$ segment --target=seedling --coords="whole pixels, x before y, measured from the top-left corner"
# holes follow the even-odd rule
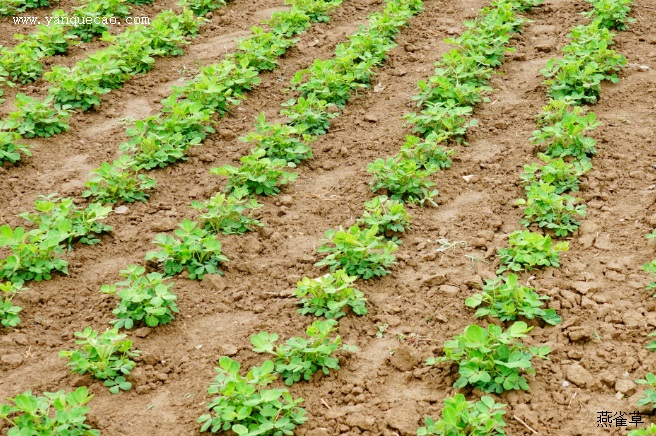
[[[524,166],[524,172],[520,177],[527,191],[533,184],[548,184],[554,187],[554,194],[562,194],[571,191],[578,191],[581,176],[589,171],[592,167],[591,161],[585,158],[574,161],[570,163],[566,162],[561,158],[553,159],[541,153],[537,156],[545,163],[539,167],[537,164],[529,164]]]
[[[457,106],[455,101],[450,100],[446,102],[433,103],[427,102],[424,109],[418,114],[413,113],[403,116],[410,123],[415,125],[413,131],[427,135],[434,132],[456,141],[466,143],[464,139],[469,128],[478,125],[477,119],[468,119],[474,108],[470,106]]]
[[[122,201],[130,203],[137,201],[146,202],[150,195],[146,191],[153,189],[156,185],[156,181],[142,174],[138,174],[138,167],[136,161],[128,155],[123,155],[111,164],[105,162],[91,173],[91,179],[86,183],[87,189],[82,193],[83,197],[93,197],[100,202],[104,204]]]
[[[89,407],[85,405],[92,399],[94,395],[89,395],[86,387],[79,387],[75,391],[67,393],[63,390],[54,393],[44,392],[44,397],[38,397],[27,391],[12,398],[6,398],[11,403],[0,405],[0,416],[10,427],[8,435],[66,435],[89,436],[99,436],[100,432],[85,422]]]
[[[19,143],[21,140],[21,136],[15,131],[0,131],[0,166],[5,162],[15,163],[21,160],[22,155],[31,156],[32,154],[27,146]],[[0,129],[5,128],[1,124]]]
[[[22,94],[16,94],[15,105],[17,110],[9,114],[9,119],[11,124],[16,126],[16,130],[22,137],[31,138],[37,136],[46,138],[63,132],[68,130],[69,126],[67,122],[71,114],[67,110],[67,106],[60,109],[53,108],[52,97],[48,97],[42,102]]]
[[[330,124],[330,120],[338,115],[338,113],[328,111],[337,106],[328,103],[324,100],[318,99],[315,95],[311,94],[306,97],[300,97],[297,99],[292,99],[281,105],[288,109],[281,110],[280,114],[287,117],[290,125],[296,127],[309,134],[316,135],[322,135],[328,132]]]
[[[538,268],[548,266],[558,267],[560,264],[559,256],[560,252],[569,250],[569,245],[567,241],[563,241],[552,244],[551,236],[539,234],[526,230],[524,231],[516,231],[508,236],[510,248],[499,249],[498,256],[501,261],[501,265],[497,272],[499,274],[507,270],[515,272],[524,271],[528,271]]]
[[[436,184],[427,178],[437,170],[433,167],[425,170],[420,168],[424,166],[418,163],[414,160],[397,157],[384,160],[379,158],[375,161],[367,164],[367,171],[373,175],[370,185],[373,191],[385,190],[390,198],[394,200],[398,200],[406,202],[424,204],[426,201],[435,206],[437,205],[432,198],[438,195],[438,190],[432,189]]]
[[[363,315],[367,313],[366,305],[366,300],[363,293],[352,286],[357,277],[351,277],[343,270],[338,270],[334,272],[315,279],[311,279],[304,277],[298,284],[295,293],[296,297],[300,299],[299,303],[303,306],[299,311],[302,315],[311,314],[317,316],[323,316],[328,319],[337,319],[346,315],[345,309],[348,307],[357,315]]]
[[[553,230],[555,235],[563,237],[577,230],[581,223],[577,219],[577,217],[586,217],[586,205],[577,204],[582,200],[568,195],[554,193],[557,188],[553,185],[542,183],[535,183],[527,187],[526,192],[527,198],[517,200],[516,205],[525,206],[524,211],[524,218],[520,221],[524,226],[529,227],[535,222],[539,227]]]
[[[173,320],[178,308],[176,304],[177,296],[170,291],[174,283],[166,283],[163,275],[156,272],[145,274],[145,268],[137,265],[131,265],[119,274],[127,279],[112,285],[104,285],[100,288],[102,293],[115,294],[122,298],[117,308],[112,311],[119,318],[110,322],[117,327],[130,329],[140,322],[144,322],[147,327],[154,327],[165,324]]]
[[[651,404],[653,408],[656,408],[656,390],[652,389],[648,389],[644,391],[644,396],[638,400],[638,406],[641,406]],[[656,387],[656,375],[650,373],[645,374],[645,379],[638,379],[634,381],[638,384],[642,384],[647,385],[651,387]]]
[[[210,170],[210,173],[228,177],[227,192],[233,192],[240,188],[244,188],[251,194],[265,195],[266,196],[276,194],[280,192],[280,187],[296,179],[298,175],[295,173],[290,173],[282,170],[287,167],[294,167],[294,163],[288,163],[284,160],[280,159],[271,159],[264,157],[267,152],[263,149],[257,149],[250,155],[241,158],[242,165],[238,168],[228,165]]]
[[[197,227],[197,222],[185,219],[175,232],[176,237],[163,234],[157,234],[154,243],[162,250],[148,252],[145,260],[155,260],[162,263],[166,274],[170,276],[179,274],[186,268],[191,279],[201,280],[205,274],[220,274],[219,265],[229,259],[221,253],[221,244],[216,237],[203,228]]]
[[[554,309],[543,309],[544,303],[549,297],[540,295],[532,288],[519,285],[517,275],[511,273],[506,277],[498,277],[491,280],[487,280],[482,293],[475,294],[465,300],[465,304],[469,307],[475,308],[479,307],[476,313],[477,317],[493,316],[503,321],[515,321],[519,315],[528,319],[540,318],[549,324],[556,325],[562,321]]]
[[[504,427],[507,425],[503,419],[505,404],[497,403],[490,396],[482,396],[479,402],[467,401],[463,394],[456,394],[455,396],[445,398],[441,417],[436,423],[432,418],[426,417],[426,427],[419,428],[417,432],[418,436],[434,435],[449,436],[465,435],[474,436],[480,436],[505,435]]]
[[[430,133],[423,142],[419,137],[412,135],[407,136],[404,144],[401,148],[399,155],[400,159],[407,159],[415,161],[421,168],[426,170],[431,169],[445,169],[450,167],[452,162],[450,157],[454,154],[454,150],[448,150],[437,145],[447,140],[447,136],[439,136],[434,133]]]
[[[338,322],[334,320],[315,321],[307,328],[306,332],[308,339],[299,337],[291,338],[283,344],[276,344],[279,335],[261,332],[251,337],[251,341],[254,347],[253,351],[260,353],[267,353],[274,356],[275,372],[281,375],[287,386],[304,379],[309,381],[313,374],[320,370],[325,374],[329,374],[331,369],[335,370],[339,369],[339,360],[331,355],[340,349],[341,339],[338,334],[333,340],[328,337],[336,328]],[[342,345],[340,350],[349,351],[354,351],[358,348],[347,345]]]
[[[454,384],[454,388],[462,388],[468,385],[486,392],[494,392],[499,394],[506,390],[528,390],[528,384],[523,374],[536,375],[530,359],[534,357],[546,359],[551,350],[548,346],[536,347],[527,347],[518,340],[524,337],[533,328],[527,326],[525,322],[519,321],[511,325],[505,332],[498,325],[489,325],[486,330],[475,324],[467,326],[463,334],[456,336],[454,340],[446,341],[444,348],[445,356],[429,359],[426,364],[433,365],[438,362],[450,361],[458,363],[460,377]]]
[[[50,229],[46,231],[39,229],[27,231],[20,227],[12,229],[8,225],[0,226],[0,247],[8,247],[11,253],[8,257],[0,260],[0,280],[7,279],[15,283],[20,283],[31,280],[37,281],[50,280],[54,271],[58,271],[67,274],[68,263],[57,256],[64,253],[59,243],[69,238],[71,229]]]
[[[80,209],[71,197],[63,198],[54,193],[47,196],[39,196],[35,203],[35,212],[25,212],[18,215],[46,233],[54,229],[66,230],[67,235],[61,242],[66,242],[69,248],[76,242],[93,245],[99,242],[98,236],[112,230],[111,226],[103,223],[112,209],[99,203],[90,203],[86,209]]]
[[[297,164],[304,160],[311,158],[312,154],[311,148],[307,144],[314,139],[311,135],[303,134],[302,128],[279,124],[271,124],[266,122],[264,114],[260,114],[256,123],[256,128],[257,132],[251,132],[247,136],[239,138],[245,142],[255,143],[256,147],[266,150],[266,156],[272,159],[280,159]]]
[[[634,18],[627,18],[634,0],[585,0],[593,5],[593,9],[583,14],[588,18],[596,18],[600,20],[600,25],[608,29],[626,30],[627,28],[626,24],[635,22]]]
[[[305,410],[298,406],[303,402],[302,398],[294,399],[286,388],[264,389],[277,378],[274,374],[274,364],[271,360],[267,360],[260,366],[252,367],[244,377],[239,374],[240,364],[236,361],[224,356],[219,359],[219,366],[215,368],[218,373],[208,392],[212,395],[217,395],[209,404],[210,412],[199,417],[198,422],[202,424],[201,432],[209,431],[215,433],[231,430],[238,435],[261,434],[284,435],[291,435],[296,427],[306,422]]]
[[[251,217],[253,212],[263,206],[254,199],[247,197],[247,192],[243,189],[237,189],[231,194],[227,195],[219,193],[210,198],[207,202],[203,203],[196,201],[192,203],[192,207],[201,212],[200,218],[204,223],[206,229],[215,233],[221,232],[225,234],[242,234],[246,232],[254,230],[254,228],[264,226],[261,222]]]
[[[124,376],[128,376],[136,364],[132,359],[140,354],[140,350],[132,350],[132,340],[125,339],[126,335],[118,333],[118,326],[107,330],[100,334],[89,326],[82,332],[74,332],[77,339],[76,344],[82,345],[75,351],[60,351],[59,356],[68,359],[68,365],[73,372],[81,374],[90,373],[93,377],[104,381],[111,393],[116,394],[123,390],[128,390],[132,387],[131,383],[126,381]]]
[[[410,216],[401,202],[389,199],[385,196],[378,196],[365,203],[365,210],[362,216],[356,223],[364,228],[370,228],[376,224],[380,235],[389,237],[406,231],[410,229]]]
[[[13,304],[12,299],[22,291],[22,284],[18,283],[7,282],[3,283],[0,283],[0,324],[4,327],[16,327],[20,322],[19,312],[23,309],[22,308]]]
[[[332,272],[343,268],[347,274],[368,279],[375,276],[383,276],[389,273],[388,268],[396,262],[393,254],[399,247],[392,241],[385,241],[383,237],[378,236],[379,231],[377,225],[361,230],[357,224],[346,230],[341,227],[336,231],[330,230],[326,232],[327,243],[318,248],[318,253],[328,253],[327,257],[315,264],[318,266],[329,266]]]
[[[545,154],[554,158],[571,156],[577,159],[581,159],[586,158],[597,153],[595,146],[596,142],[593,138],[585,136],[585,133],[598,127],[600,123],[596,121],[596,117],[594,113],[589,113],[586,115],[581,115],[580,109],[574,109],[572,112],[566,111],[562,114],[562,118],[553,124],[544,126],[540,129],[535,131],[531,139],[536,144],[546,146]]]

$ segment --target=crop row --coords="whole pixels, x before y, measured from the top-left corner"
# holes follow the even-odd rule
[[[239,364],[227,358],[220,359],[217,378],[209,392],[223,394],[210,404],[211,413],[198,419],[203,423],[202,430],[218,431],[231,429],[238,434],[271,434],[279,432],[290,434],[295,426],[305,421],[304,412],[298,405],[302,400],[292,398],[286,389],[263,389],[280,374],[288,385],[309,377],[318,370],[328,373],[330,369],[339,369],[338,360],[331,356],[337,349],[350,350],[345,346],[341,346],[339,337],[329,338],[338,322],[331,320],[314,322],[306,331],[308,338],[291,338],[283,344],[277,343],[278,335],[262,332],[252,338],[255,351],[272,354],[274,359],[266,362],[260,367],[252,368],[245,377],[239,374]],[[131,349],[131,342],[118,333],[118,327],[131,328],[135,323],[144,321],[148,325],[153,326],[170,321],[176,311],[175,298],[161,273],[145,274],[145,267],[131,266],[121,274],[127,279],[114,285],[103,287],[102,292],[118,293],[121,297],[114,329],[99,334],[90,328],[76,334],[82,346],[80,350],[62,353],[74,370],[84,373],[91,371],[97,378],[105,379],[112,392],[131,387],[122,375],[128,374],[135,363],[130,359],[139,353]],[[413,0],[390,0],[383,12],[371,15],[369,27],[360,29],[351,39],[351,43],[338,46],[336,59],[342,63],[341,75],[348,76],[366,65],[367,75],[360,78],[362,85],[368,85],[372,73],[371,68],[382,61],[386,52],[394,46],[393,41],[400,27],[406,24],[408,18],[421,10],[421,2]],[[221,261],[220,248],[215,238],[213,244],[190,244],[184,237],[178,246],[182,248],[176,254],[197,262],[191,265],[179,257],[165,260],[163,267],[167,276],[178,273],[187,266],[190,278],[198,278],[208,272],[216,272],[214,260]],[[93,372],[93,368],[101,368],[100,364],[94,365],[94,352],[101,346],[111,347],[115,350],[112,364],[104,366],[105,370]],[[229,228],[238,234],[245,223],[241,222],[240,213],[233,209],[234,225]],[[196,224],[186,220],[180,225],[182,231],[196,229]],[[172,241],[172,238],[161,235],[160,242]],[[307,288],[317,288],[311,283],[307,283]],[[207,228],[214,228],[209,219]],[[248,403],[250,412],[242,407]]]
[[[29,148],[19,143],[21,138],[48,137],[64,132],[69,128],[68,121],[73,109],[78,108],[85,111],[100,104],[100,98],[113,89],[117,89],[134,76],[151,70],[157,56],[175,56],[183,54],[182,46],[188,43],[187,38],[196,36],[205,19],[193,14],[215,9],[224,4],[223,0],[203,0],[203,7],[199,9],[197,2],[194,9],[188,7],[188,0],[181,0],[182,12],[178,14],[168,10],[157,15],[149,26],[136,25],[115,37],[105,33],[103,40],[110,42],[110,46],[86,57],[71,68],[56,66],[43,77],[50,83],[47,98],[43,101],[17,93],[15,104],[17,110],[10,113],[7,119],[0,122],[0,161],[18,162],[22,154],[30,154]],[[66,50],[69,37],[62,26],[46,26],[46,32],[51,32],[52,40],[39,33],[25,42],[26,46],[19,45],[13,50],[24,49],[28,57],[11,53],[3,58],[9,62],[11,78],[20,77],[24,80],[36,80],[42,73],[42,66],[38,60],[40,54],[51,51],[62,52]],[[81,27],[76,25],[73,31],[80,31]]]
[[[221,115],[245,97],[244,92],[259,82],[258,71],[251,63],[272,70],[277,64],[275,60],[296,42],[292,37],[307,29],[312,22],[328,21],[328,11],[341,4],[339,0],[328,2],[321,0],[293,0],[289,11],[275,13],[268,22],[272,28],[268,33],[254,27],[254,35],[240,43],[240,50],[221,63],[205,66],[197,77],[184,85],[176,88],[171,96],[164,100],[165,111],[148,119],[137,121],[134,128],[128,129],[128,135],[135,137],[133,141],[123,144],[122,148],[132,149],[139,147],[142,153],[125,154],[112,165],[105,163],[95,173],[84,195],[96,197],[101,201],[92,203],[83,211],[69,198],[60,198],[53,193],[35,202],[35,213],[20,214],[37,228],[27,231],[20,227],[12,229],[8,226],[0,226],[0,246],[7,246],[12,253],[8,258],[0,260],[0,278],[18,284],[32,280],[48,280],[55,271],[67,273],[67,264],[62,258],[64,241],[69,251],[76,242],[95,243],[98,239],[89,235],[109,231],[109,227],[97,225],[111,212],[111,207],[105,206],[121,199],[147,199],[147,195],[139,190],[140,185],[152,183],[142,174],[134,175],[139,169],[166,165],[184,157],[184,150],[191,145],[200,143],[212,129],[210,116],[217,113]],[[136,160],[145,163],[137,167]],[[159,162],[151,166],[146,162]]]
[[[585,110],[582,105],[597,102],[603,81],[618,81],[616,74],[627,61],[612,49],[614,35],[610,29],[624,29],[631,1],[589,0],[593,7],[586,15],[593,20],[588,25],[575,27],[569,35],[571,42],[563,48],[564,58],[550,60],[542,71],[551,101],[538,116],[538,128],[531,139],[543,152],[538,155],[543,163],[526,165],[521,177],[527,198],[518,200],[517,204],[524,207],[524,217],[520,223],[526,227],[544,228],[556,237],[564,237],[575,231],[580,224],[578,218],[586,215],[585,206],[568,193],[578,190],[580,176],[591,169],[590,156],[596,153],[594,140],[584,134],[598,126],[594,114]],[[553,243],[551,235],[525,230],[518,230],[508,236],[509,246],[498,251],[500,263],[496,278],[486,282],[481,293],[469,297],[465,302],[467,306],[477,308],[476,317],[493,316],[503,322],[513,322],[506,330],[493,324],[484,329],[475,324],[467,326],[462,334],[444,344],[444,356],[428,359],[428,364],[445,361],[457,364],[460,377],[453,386],[457,388],[469,386],[485,392],[499,393],[516,389],[529,390],[524,374],[535,374],[531,361],[534,357],[546,359],[551,350],[547,346],[526,347],[520,340],[532,329],[517,318],[540,319],[550,325],[562,321],[553,309],[544,309],[544,300],[549,299],[528,286],[520,285],[517,274],[548,266],[559,267],[559,253],[568,249],[567,241]],[[468,403],[462,398],[445,402],[442,426],[428,421],[428,435],[432,424],[435,434],[443,434],[447,420],[460,429],[469,429],[467,434],[504,434],[501,406],[484,396],[478,404]]]
[[[47,0],[0,0],[0,17],[9,16],[31,9],[50,6],[50,2]]]

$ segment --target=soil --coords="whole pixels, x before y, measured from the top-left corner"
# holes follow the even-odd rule
[[[310,319],[299,314],[290,292],[301,277],[322,275],[316,251],[327,229],[352,224],[370,197],[367,162],[396,153],[409,131],[401,116],[414,109],[416,83],[432,74],[433,64],[448,47],[443,40],[462,31],[462,24],[485,4],[480,0],[426,0],[426,10],[410,21],[375,80],[375,88],[355,96],[327,134],[312,144],[315,158],[298,168],[299,178],[275,198],[263,198],[258,217],[266,226],[258,233],[220,238],[229,259],[222,279],[195,282],[181,277],[174,279],[181,315],[170,325],[128,333],[143,354],[130,378],[136,388],[114,397],[102,384],[87,377],[71,375],[57,351],[74,348],[73,333],[89,325],[103,330],[111,319],[116,297],[99,294],[99,286],[117,281],[119,270],[142,260],[156,234],[172,230],[184,217],[195,218],[190,202],[208,198],[225,184],[208,169],[237,162],[250,148],[237,138],[252,130],[254,117],[261,112],[275,120],[291,76],[317,58],[325,58],[382,3],[377,0],[345,0],[330,22],[312,26],[281,61],[278,70],[261,76],[262,82],[232,114],[216,123],[217,133],[191,152],[189,161],[153,173],[159,185],[149,203],[128,205],[127,213],[110,215],[114,231],[94,247],[77,246],[69,255],[70,275],[35,284],[14,301],[23,308],[21,326],[0,331],[0,397],[10,397],[29,389],[38,393],[86,385],[94,395],[88,419],[105,435],[188,435],[198,433],[197,417],[206,412],[207,392],[219,356],[230,355],[246,367],[259,364],[263,357],[252,352],[249,337],[264,329],[285,338],[302,334]],[[505,244],[505,235],[520,228],[521,211],[512,205],[523,194],[518,175],[536,154],[529,140],[546,94],[539,71],[560,50],[571,27],[586,20],[578,13],[589,8],[584,1],[548,0],[529,14],[532,21],[512,43],[516,47],[493,80],[492,100],[476,109],[479,126],[471,130],[468,146],[458,146],[453,166],[434,177],[440,191],[437,208],[410,207],[413,228],[404,238],[393,275],[357,284],[368,298],[368,315],[341,319],[339,330],[344,342],[359,346],[359,352],[341,355],[342,370],[291,387],[292,395],[304,398],[309,420],[295,435],[412,435],[426,416],[438,417],[444,398],[457,392],[452,386],[458,372],[447,364],[427,368],[421,361],[441,351],[444,343],[477,319],[463,303],[496,268],[495,252]],[[654,257],[654,243],[643,236],[656,226],[655,126],[656,0],[637,0],[634,6],[635,23],[617,36],[617,50],[629,59],[617,85],[605,85],[600,102],[592,108],[603,125],[593,132],[599,151],[578,195],[587,203],[588,215],[562,258],[562,267],[521,277],[551,298],[564,323],[554,327],[536,324],[527,343],[549,345],[553,350],[549,361],[539,361],[528,392],[506,392],[497,399],[507,404],[508,435],[583,435],[626,434],[627,428],[597,428],[597,412],[644,412],[643,421],[656,422],[649,408],[636,406],[643,389],[630,382],[654,370],[656,356],[644,348],[656,324],[655,303],[645,286],[650,279],[639,268]],[[55,138],[30,140],[35,155],[18,165],[0,167],[0,224],[24,225],[15,214],[29,209],[38,194],[79,195],[90,171],[103,161],[114,159],[125,136],[121,120],[154,114],[173,85],[193,75],[199,66],[219,60],[255,24],[284,5],[278,0],[235,1],[222,8],[180,57],[158,59],[154,70],[104,97],[99,109],[74,117],[70,131]],[[2,21],[0,34],[9,31],[8,22]],[[44,84],[36,84],[32,91],[38,96]],[[481,393],[463,390],[470,399]],[[455,244],[441,251],[445,239]]]

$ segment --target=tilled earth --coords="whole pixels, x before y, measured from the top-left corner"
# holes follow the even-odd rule
[[[316,251],[328,229],[353,223],[371,195],[366,163],[396,153],[409,131],[401,117],[414,108],[417,81],[431,76],[434,63],[449,47],[443,40],[458,33],[485,3],[478,0],[428,0],[425,11],[411,20],[375,81],[375,87],[354,97],[328,133],[313,144],[315,158],[298,168],[299,178],[276,197],[261,199],[265,206],[257,214],[266,226],[256,234],[220,238],[229,261],[222,279],[196,282],[176,277],[174,290],[179,294],[180,316],[170,325],[128,333],[143,354],[130,378],[136,388],[114,397],[100,382],[70,374],[58,351],[75,347],[73,333],[89,325],[104,330],[117,300],[99,292],[100,285],[116,282],[120,270],[143,259],[156,233],[172,230],[184,217],[195,218],[190,202],[207,199],[225,183],[208,169],[237,161],[250,147],[237,139],[251,130],[258,112],[275,120],[291,76],[317,58],[325,58],[382,3],[376,0],[344,0],[329,23],[314,25],[263,80],[234,113],[216,123],[217,132],[192,152],[189,161],[153,173],[159,185],[148,203],[129,205],[126,214],[112,214],[108,222],[115,230],[96,247],[77,247],[69,254],[70,276],[32,284],[14,301],[23,308],[21,326],[0,331],[0,397],[12,396],[29,389],[38,393],[86,385],[94,395],[88,419],[105,435],[186,435],[198,433],[197,417],[206,412],[207,392],[219,356],[229,355],[247,366],[260,364],[263,357],[252,352],[249,337],[263,329],[287,337],[302,334],[310,319],[298,314],[290,292],[301,277],[322,275]],[[291,387],[292,395],[303,397],[310,421],[295,431],[300,435],[411,435],[427,416],[438,417],[444,398],[455,393],[456,369],[447,365],[425,366],[423,360],[440,352],[444,343],[477,319],[463,303],[496,268],[495,251],[506,243],[505,235],[520,227],[521,212],[513,204],[523,193],[518,179],[524,165],[535,161],[536,151],[529,142],[537,114],[546,101],[540,68],[559,52],[571,27],[586,20],[579,14],[590,6],[582,1],[550,0],[528,14],[532,21],[512,43],[516,47],[493,80],[494,93],[475,112],[480,126],[471,130],[468,146],[459,146],[452,167],[436,175],[438,208],[411,207],[412,227],[398,253],[399,262],[390,276],[358,284],[369,300],[367,316],[342,318],[339,331],[345,342],[360,347],[357,353],[341,355],[342,370]],[[555,327],[536,324],[527,343],[551,345],[550,361],[538,361],[528,392],[506,392],[497,399],[507,404],[508,435],[583,435],[626,434],[627,428],[597,428],[597,412],[643,412],[645,422],[653,420],[648,408],[636,406],[643,389],[631,382],[654,370],[656,357],[644,347],[656,325],[655,305],[640,266],[654,257],[656,249],[643,236],[656,226],[656,185],[654,140],[656,96],[656,1],[637,0],[632,11],[637,22],[617,37],[617,50],[629,59],[618,84],[606,86],[594,111],[603,125],[593,132],[599,151],[578,195],[587,203],[588,215],[562,258],[562,268],[543,270],[521,278],[552,298],[550,304],[564,319]],[[278,0],[233,1],[218,11],[181,57],[158,59],[154,70],[106,96],[98,110],[74,117],[70,132],[54,138],[31,140],[35,155],[17,166],[0,167],[0,223],[24,225],[16,214],[28,209],[39,194],[79,195],[90,171],[103,161],[113,159],[125,138],[122,120],[155,114],[172,86],[193,75],[199,66],[216,61],[235,48],[235,39],[247,35],[248,28],[285,5]],[[8,91],[8,102],[16,92],[45,96],[45,81]],[[51,62],[69,65],[100,43],[92,43],[84,50]],[[17,32],[6,19],[0,23],[1,33]],[[12,110],[9,102],[0,112]]]

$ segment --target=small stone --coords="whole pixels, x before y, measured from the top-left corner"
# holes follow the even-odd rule
[[[410,351],[407,347],[401,345],[390,358],[390,364],[401,371],[409,371],[413,369],[420,361],[420,359],[412,353]]]
[[[342,147],[340,150],[340,153],[342,157],[347,157],[349,154],[348,149],[346,147]]]
[[[610,236],[609,234],[604,233],[596,237],[594,244],[595,247],[602,250],[611,250],[613,247]]]
[[[0,362],[5,366],[7,366],[11,368],[15,368],[19,366],[23,363],[23,356],[19,354],[7,354],[0,357]]]
[[[365,121],[375,123],[379,121],[378,117],[372,114],[366,114],[364,118]]]
[[[236,355],[238,351],[237,347],[231,344],[226,344],[221,347],[222,353],[224,355],[228,356],[232,356]]]
[[[579,329],[569,331],[568,336],[569,337],[571,341],[580,341],[587,340],[591,338],[591,334],[588,328],[581,328]]]
[[[634,382],[628,379],[617,379],[615,383],[615,390],[627,396],[631,396],[636,390],[636,386]]]
[[[478,176],[474,175],[464,175],[466,176],[462,176],[465,181],[469,183],[474,183],[478,181],[479,180]]]
[[[142,385],[136,387],[136,393],[140,395],[146,394],[146,393],[150,392],[151,389],[149,385]]]
[[[178,222],[174,219],[169,218],[166,218],[155,221],[152,226],[152,230],[158,232],[163,232],[170,231],[176,228]]]
[[[445,273],[438,273],[432,275],[428,277],[423,280],[423,284],[429,286],[429,287],[438,286],[443,284],[447,282],[447,277]]]
[[[364,431],[373,431],[374,425],[375,427],[376,419],[372,416],[365,416],[360,413],[354,413],[347,416],[346,420],[346,424],[352,427],[356,427]]]
[[[223,291],[227,286],[225,279],[221,275],[217,274],[206,274],[203,278],[201,282],[201,286],[207,289],[219,292]]]
[[[280,198],[280,203],[285,206],[291,206],[293,203],[293,197],[290,195],[282,195]]]
[[[595,380],[589,372],[579,364],[573,364],[567,368],[567,379],[573,383],[580,387],[591,386],[593,385]]]
[[[417,411],[416,406],[413,401],[397,405],[393,405],[385,414],[385,421],[389,427],[399,432],[401,436],[415,436],[418,428],[421,417]]]
[[[440,285],[439,288],[440,292],[444,293],[448,295],[455,295],[459,293],[460,292],[460,288],[456,286],[450,285]]]
[[[124,214],[128,212],[128,207],[124,205],[118,207],[113,211],[117,214]]]
[[[152,331],[152,329],[148,327],[144,327],[138,329],[134,332],[136,336],[140,338],[144,338],[148,336]]]
[[[596,291],[600,289],[599,285],[597,283],[593,282],[576,282],[572,284],[572,288],[582,295],[584,295],[590,292],[591,291]]]
[[[626,326],[628,328],[637,328],[647,323],[642,313],[634,309],[630,309],[623,312],[622,317],[622,321]]]

